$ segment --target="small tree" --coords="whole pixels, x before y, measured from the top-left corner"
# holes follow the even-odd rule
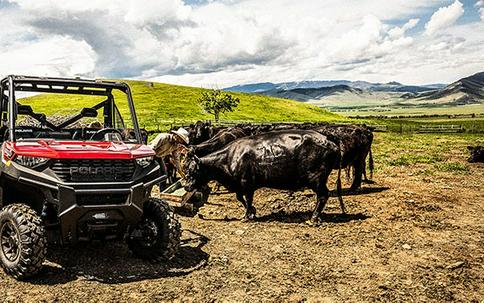
[[[238,105],[240,101],[239,99],[233,96],[218,89],[211,89],[213,90],[203,91],[201,97],[197,100],[205,112],[214,115],[215,121],[218,122],[220,113],[233,112]]]

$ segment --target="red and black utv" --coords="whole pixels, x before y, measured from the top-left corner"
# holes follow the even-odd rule
[[[73,244],[81,241],[125,239],[131,251],[141,258],[152,260],[167,260],[173,257],[179,245],[180,227],[171,207],[161,200],[150,197],[152,187],[167,177],[161,174],[152,149],[143,144],[130,89],[126,83],[75,79],[9,76],[0,81],[0,137],[2,148],[0,171],[0,262],[7,273],[19,279],[31,276],[39,271],[45,258],[47,242],[64,245]],[[38,111],[42,108],[52,116]]]

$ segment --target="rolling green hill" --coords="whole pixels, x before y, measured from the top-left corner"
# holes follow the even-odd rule
[[[203,89],[190,87],[140,81],[126,81],[131,87],[140,125],[148,129],[162,129],[171,124],[178,124],[187,123],[198,120],[207,120],[213,117],[203,112],[197,102]],[[309,121],[346,121],[348,119],[315,106],[285,99],[240,93],[232,93],[241,100],[239,105],[234,112],[221,115],[221,119],[234,121],[292,121],[296,122]],[[97,101],[103,101],[99,97],[87,96],[42,94],[18,100],[21,103],[30,104],[36,112],[40,112],[49,115],[60,114],[64,115],[77,113],[80,108],[94,105]],[[66,109],[66,104],[72,104],[72,110]]]

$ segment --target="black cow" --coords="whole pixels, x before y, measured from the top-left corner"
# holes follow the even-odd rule
[[[355,191],[359,189],[363,180],[368,183],[373,182],[368,179],[366,172],[366,159],[369,157],[370,180],[372,177],[374,164],[371,149],[373,138],[372,128],[362,125],[353,125],[343,124],[337,125],[324,122],[306,123],[276,123],[269,125],[264,125],[242,126],[247,131],[252,133],[252,135],[277,130],[287,130],[291,129],[310,130],[314,130],[328,137],[328,139],[340,146],[343,153],[343,168],[347,169],[349,176],[349,172],[353,167],[354,175],[351,190]],[[339,167],[334,168],[339,170]]]
[[[468,162],[473,163],[475,163],[479,162],[484,163],[484,147],[482,146],[478,146],[472,147],[474,146],[469,146],[467,147],[470,153],[470,157],[468,158]]]
[[[202,186],[215,179],[230,191],[235,192],[238,200],[243,204],[246,210],[245,219],[249,220],[254,218],[256,211],[252,204],[254,192],[258,189],[264,187],[287,190],[297,190],[307,187],[312,189],[317,195],[317,203],[312,216],[312,222],[318,221],[329,196],[329,191],[326,184],[333,167],[339,166],[340,158],[340,152],[338,146],[319,133],[313,131],[299,130],[291,130],[289,131],[276,131],[254,136],[242,138],[232,142],[222,149],[203,157],[199,158],[195,155],[193,149],[189,154],[184,165],[187,181],[186,190],[191,191]],[[344,214],[345,210],[341,196],[340,171],[338,171],[337,189],[341,208]]]
[[[190,144],[199,144],[207,140],[211,137],[211,125],[206,122],[198,121],[194,124],[192,124],[188,127],[189,137]]]
[[[196,121],[198,122],[191,124],[187,127],[185,127],[189,133],[189,138],[190,144],[196,145],[204,142],[208,140],[214,136],[219,132],[228,127],[220,126],[214,126],[209,122]],[[178,127],[174,127],[172,130],[178,129]]]
[[[366,159],[369,155],[369,160],[370,178],[372,178],[373,172],[373,159],[371,151],[371,147],[373,140],[373,134],[370,128],[363,125],[335,125],[329,124],[327,125],[318,127],[314,130],[324,135],[340,146],[343,154],[341,168],[354,168],[354,178],[350,189],[354,191],[360,189],[363,177],[364,176],[366,182],[370,182],[366,175]],[[339,169],[339,167],[335,167],[334,169]]]
[[[351,186],[351,190],[355,191],[360,188],[364,176],[364,182],[371,183],[366,174],[366,160],[369,155],[370,180],[372,177],[374,164],[371,151],[371,147],[373,139],[372,129],[364,125],[353,125],[343,124],[337,125],[324,122],[318,123],[277,123],[270,125],[262,125],[246,127],[245,129],[249,130],[254,134],[258,134],[276,130],[300,129],[301,130],[314,130],[328,137],[328,139],[340,146],[343,153],[343,157],[342,168],[346,168],[349,172],[350,168],[354,168],[354,178]],[[333,169],[339,169],[338,166]]]

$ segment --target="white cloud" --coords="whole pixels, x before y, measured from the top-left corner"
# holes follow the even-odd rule
[[[142,26],[143,25],[152,23],[162,25],[169,20],[173,19],[178,20],[187,20],[191,12],[190,6],[184,5],[181,0],[157,1],[144,1],[142,5],[136,0],[130,0],[118,6],[126,8],[125,17],[124,17],[127,22]]]
[[[155,0],[140,2],[136,0],[59,1],[49,0],[9,0],[19,7],[10,6],[0,19],[1,33],[0,53],[8,55],[12,64],[0,66],[0,74],[11,72],[70,76],[79,74],[112,77],[154,78],[159,80],[197,86],[203,85],[223,87],[229,85],[248,82],[346,78],[382,81],[408,79],[412,69],[420,70],[411,81],[423,80],[443,76],[434,72],[436,66],[440,66],[447,60],[456,61],[450,56],[459,49],[463,66],[483,58],[475,47],[484,37],[468,37],[477,31],[455,31],[455,11],[462,8],[459,2],[438,10],[427,25],[426,30],[447,35],[429,35],[422,39],[419,27],[419,17],[438,8],[435,1],[405,0],[349,0],[345,1],[241,0],[202,1],[193,7],[180,0]],[[442,62],[434,59],[438,54]],[[31,52],[31,57],[24,59]]]
[[[389,36],[392,38],[401,38],[405,33],[407,31],[413,28],[419,23],[420,19],[418,18],[414,18],[412,19],[411,19],[401,27],[397,27],[391,28],[388,32]]]
[[[93,71],[96,58],[96,55],[88,44],[83,41],[77,41],[64,37],[56,36],[51,38],[30,43],[26,42],[15,43],[10,49],[0,49],[0,56],[2,60],[0,67],[0,74],[21,74],[41,76],[62,75],[69,75],[73,76],[88,75]]]
[[[427,34],[431,35],[454,24],[458,19],[460,17],[464,14],[463,4],[457,0],[454,3],[446,7],[442,7],[437,10],[431,17],[429,21],[425,26],[426,32]]]
[[[480,15],[481,22],[482,21],[484,21],[484,0],[478,0],[474,5],[477,9]]]

